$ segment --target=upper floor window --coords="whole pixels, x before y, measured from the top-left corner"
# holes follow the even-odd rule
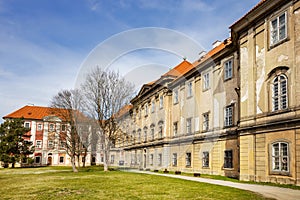
[[[178,133],[178,122],[174,122],[173,125],[173,134],[175,137]]]
[[[42,148],[42,140],[36,140],[36,143],[35,148]]]
[[[148,116],[148,104],[145,104],[144,108],[145,116]]]
[[[187,97],[191,97],[192,95],[192,82],[191,81],[187,83]]]
[[[210,85],[210,80],[209,73],[205,73],[203,76],[203,89],[205,90],[209,89]]]
[[[204,113],[203,116],[203,131],[208,131],[209,129],[209,113]]]
[[[225,113],[224,124],[226,126],[232,126],[233,124],[233,105],[229,105],[231,106],[227,106],[225,109]]]
[[[151,112],[154,113],[155,111],[155,100],[153,100],[151,104]]]
[[[138,142],[141,142],[141,129],[139,129],[138,132]]]
[[[287,78],[285,75],[281,74],[281,75],[276,76],[273,81],[272,87],[272,97],[273,111],[275,111],[285,109],[288,107],[288,99],[287,82]]]
[[[175,89],[173,92],[173,103],[175,104],[179,102],[179,96],[178,89]]]
[[[49,127],[49,131],[54,131],[54,124],[50,124]]]
[[[37,125],[37,130],[40,131],[42,130],[42,124],[40,123],[38,124]]]
[[[151,139],[154,140],[155,136],[155,132],[154,125],[151,125],[150,129],[151,127]]]
[[[148,141],[147,140],[147,127],[144,127],[144,142]]]
[[[187,132],[185,133],[190,134],[192,133],[192,118],[188,118],[186,121],[186,130]]]
[[[289,156],[288,143],[284,142],[278,142],[272,144],[272,169],[273,171],[284,172],[288,172],[289,170]]]
[[[161,95],[159,101],[159,108],[162,109],[163,107],[164,102],[163,101],[163,95]]]
[[[225,80],[232,78],[233,74],[233,62],[232,60],[228,60],[228,61],[224,63],[224,76]]]
[[[54,143],[53,140],[49,140],[48,143],[48,148],[53,148],[54,147]]]
[[[161,138],[163,137],[163,123],[161,122],[159,122],[158,127],[158,137]]]
[[[62,131],[66,131],[66,124],[62,124],[61,129]]]
[[[270,25],[270,44],[273,45],[274,45],[278,43],[287,38],[287,16],[286,12],[276,17],[275,19],[271,20]]]
[[[25,122],[24,125],[25,128],[30,128],[30,122]]]

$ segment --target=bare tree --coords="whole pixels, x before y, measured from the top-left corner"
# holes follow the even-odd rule
[[[51,101],[51,106],[53,111],[55,115],[59,117],[64,121],[68,123],[67,128],[67,133],[60,133],[60,139],[65,141],[67,154],[70,156],[73,172],[79,172],[76,168],[76,156],[78,159],[78,168],[80,165],[79,157],[82,150],[82,146],[79,129],[78,130],[78,125],[80,121],[84,117],[81,111],[82,111],[84,103],[83,98],[79,90],[63,90],[53,97]]]
[[[104,162],[104,170],[107,171],[108,169],[109,156],[112,145],[119,139],[123,138],[123,134],[117,122],[117,118],[116,114],[121,110],[121,108],[128,104],[133,94],[134,88],[133,84],[127,81],[121,77],[119,73],[111,70],[104,70],[97,66],[92,72],[88,74],[86,80],[82,86],[82,91],[84,91],[87,100],[88,110],[89,115],[96,121],[99,129],[98,132],[101,144],[103,148]]]

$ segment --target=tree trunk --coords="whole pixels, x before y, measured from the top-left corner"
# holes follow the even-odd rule
[[[77,173],[79,171],[76,169],[75,160],[75,156],[73,155],[71,156],[71,160],[72,168],[73,172]]]

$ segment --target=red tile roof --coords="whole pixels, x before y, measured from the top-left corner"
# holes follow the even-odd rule
[[[119,118],[120,117],[121,117],[130,111],[130,109],[134,106],[130,104],[128,105],[126,105],[119,110],[118,113],[116,113],[115,117]]]
[[[33,106],[25,106],[3,117],[3,119],[10,118],[18,118],[31,119],[42,120],[45,116],[54,115],[53,109],[49,107]]]
[[[185,60],[183,61],[172,69],[163,75],[161,76],[173,76],[177,77],[181,76],[194,67],[193,66],[190,62],[189,62]]]

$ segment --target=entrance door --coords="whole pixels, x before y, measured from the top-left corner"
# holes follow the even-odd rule
[[[52,165],[52,157],[48,157],[48,160],[47,165]]]

